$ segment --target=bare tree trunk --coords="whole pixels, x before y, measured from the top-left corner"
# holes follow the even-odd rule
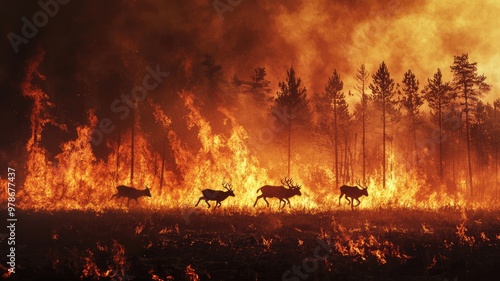
[[[442,113],[441,102],[438,106],[438,114],[439,134],[439,165],[440,177],[441,183],[443,180],[443,142],[442,123]]]
[[[338,133],[337,114],[337,100],[335,99],[333,100],[334,106],[334,140],[335,144],[334,146],[334,150],[335,156],[334,154],[335,160],[335,176],[336,186],[338,189],[339,185],[339,169],[338,162],[339,164],[338,157],[338,147],[339,143],[338,138]]]
[[[119,172],[120,160],[119,156],[120,154],[121,138],[121,130],[118,130],[117,151],[116,149],[116,168],[115,183],[118,184],[119,178]]]
[[[499,170],[500,166],[499,155],[499,149],[498,149],[500,144],[499,141],[499,136],[495,136],[497,137],[493,140],[495,159],[495,167],[494,165],[495,173],[495,198],[497,201],[498,197],[498,188],[500,184],[499,179]],[[500,116],[498,111],[499,107],[495,102],[494,104],[495,120],[497,120]]]
[[[288,120],[288,163],[287,176],[290,177],[291,159],[291,130],[292,126],[291,124],[291,120]]]
[[[344,140],[345,150],[344,157],[345,173],[344,182],[348,182],[350,181],[349,176],[350,171],[348,161],[348,137],[346,132],[344,132]]]
[[[383,187],[385,190],[386,184],[386,101],[384,96],[382,104],[383,108],[383,132],[383,156],[382,154],[383,162]]]
[[[363,180],[363,184],[366,184],[366,122],[365,118],[366,110],[366,96],[364,92],[364,83],[363,83],[362,104],[362,162],[363,168],[362,166]]]
[[[161,169],[160,178],[160,193],[161,195],[164,179],[164,174],[165,160],[166,148],[167,138],[165,134],[163,142],[162,155]]]
[[[467,86],[465,82],[464,89],[465,106],[466,122],[466,127],[467,149],[467,153],[468,169],[469,183],[471,201],[473,198],[473,183],[472,164],[471,157],[470,130],[469,109],[468,103]]]
[[[417,117],[413,116],[412,117],[413,138],[414,144],[415,162],[415,167],[417,167],[418,169],[419,161],[418,149],[417,140],[417,135],[416,131],[417,127],[415,118]]]
[[[134,157],[135,139],[135,106],[133,110],[132,108],[132,121],[131,140],[131,165],[130,183],[133,187],[134,183]]]

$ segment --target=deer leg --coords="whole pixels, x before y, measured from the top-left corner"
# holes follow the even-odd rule
[[[266,199],[266,197],[263,197],[264,201],[267,203],[267,207],[270,207],[269,203]]]
[[[339,207],[341,203],[340,204],[341,198],[345,195],[342,193],[339,197]]]
[[[200,201],[204,199],[205,199],[203,195],[202,197],[200,197],[198,201],[195,205],[195,207],[197,207]]]
[[[284,208],[286,205],[286,201],[285,201],[281,198],[279,198],[279,209]],[[281,204],[283,201],[284,205],[282,207]]]
[[[257,202],[261,197],[262,199],[262,195],[261,195],[259,196],[258,196],[253,206],[254,208],[256,206]]]
[[[288,203],[290,209],[291,205],[290,202],[288,198],[286,198],[285,199]]]
[[[346,194],[345,198],[348,202],[348,205],[352,205],[352,202],[351,201],[347,196]]]
[[[360,205],[360,203],[361,203],[359,199],[355,198],[353,200],[353,204],[355,199],[358,203],[356,206],[356,207]]]
[[[221,203],[222,202],[218,201],[216,203],[216,208],[220,208],[221,207]]]
[[[206,204],[207,203],[209,209],[211,207],[210,203],[209,205],[208,199],[205,199]]]

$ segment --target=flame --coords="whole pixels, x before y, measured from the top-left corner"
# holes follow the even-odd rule
[[[108,253],[111,255],[111,259],[112,263],[108,264],[106,269],[102,269],[97,265],[95,260],[94,253],[89,249],[86,250],[86,256],[82,257],[83,265],[81,279],[91,277],[99,279],[101,277],[109,277],[114,279],[123,280],[123,279],[128,268],[126,261],[125,250],[123,246],[116,241],[114,241],[111,251]],[[98,249],[101,251],[107,251],[107,247],[103,247],[97,242]]]
[[[198,275],[195,271],[191,266],[192,265],[188,265],[186,268],[185,273],[188,280],[193,281],[199,281],[200,279]]]
[[[145,105],[152,109],[154,119],[163,130],[165,140],[162,144],[171,150],[171,165],[176,168],[163,168],[161,150],[155,149],[147,132],[138,125],[139,113],[134,128],[134,164],[131,156],[132,130],[125,130],[121,135],[121,141],[108,139],[103,144],[112,151],[106,157],[96,157],[91,141],[92,132],[99,122],[94,110],[88,110],[87,122],[76,127],[76,137],[59,145],[61,151],[53,156],[42,144],[45,126],[50,123],[62,130],[68,130],[64,125],[57,124],[49,113],[52,103],[49,96],[36,85],[36,78],[45,79],[37,70],[44,56],[42,52],[31,60],[22,87],[23,94],[34,101],[31,113],[31,136],[26,144],[26,176],[23,187],[19,192],[21,207],[36,210],[90,210],[100,212],[112,209],[126,210],[143,207],[151,209],[181,209],[192,208],[205,188],[222,190],[222,181],[231,182],[236,196],[227,198],[222,204],[222,209],[254,213],[267,210],[264,204],[252,207],[257,195],[257,189],[266,184],[278,184],[286,169],[279,150],[273,145],[263,146],[258,151],[251,139],[252,131],[245,127],[233,109],[223,103],[217,106],[216,113],[221,120],[220,124],[211,123],[194,91],[182,90],[178,94],[182,109],[186,114],[182,120],[189,135],[193,135],[194,139],[187,138],[173,125],[174,119],[158,105],[149,100]],[[482,207],[480,203],[470,204],[466,199],[466,185],[464,179],[459,185],[456,194],[448,194],[444,185],[431,185],[418,169],[408,170],[404,157],[389,148],[388,159],[388,171],[386,189],[382,188],[380,171],[376,170],[367,177],[368,197],[362,197],[358,209],[373,208],[413,208],[434,209],[465,206]],[[294,153],[291,178],[302,186],[302,196],[291,197],[292,208],[285,208],[284,213],[299,210],[314,212],[337,209],[338,187],[332,186],[335,181],[327,160],[308,156],[317,154],[312,145],[302,145],[301,151],[307,154]],[[128,209],[125,203],[126,199],[110,200],[118,185],[123,184],[139,188],[147,186],[151,187],[152,198],[143,197],[131,202]],[[272,210],[277,210],[278,200],[271,199]],[[206,211],[204,207],[199,207],[188,215]],[[134,179],[131,178],[131,165],[134,165]],[[344,200],[340,208],[349,208]],[[304,143],[299,137],[297,143]],[[160,173],[163,177],[160,183]]]

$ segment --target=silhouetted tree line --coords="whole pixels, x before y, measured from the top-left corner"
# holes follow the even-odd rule
[[[308,124],[297,129],[301,135],[312,133],[317,144],[330,152],[336,186],[362,177],[365,182],[368,174],[381,171],[381,186],[385,188],[388,171],[394,168],[394,161],[405,166],[407,172],[413,172],[423,176],[430,182],[448,186],[450,192],[455,192],[457,187],[465,181],[471,198],[484,195],[484,186],[498,186],[500,135],[500,98],[489,104],[480,100],[492,87],[486,83],[486,76],[477,74],[477,63],[469,61],[468,53],[454,57],[450,70],[453,75],[452,81],[444,81],[440,69],[422,85],[411,69],[406,71],[400,83],[395,81],[384,61],[371,76],[362,64],[356,74],[356,90],[360,95],[360,102],[349,105],[346,96],[352,95],[350,91],[346,94],[340,74],[334,69],[331,77],[326,79],[324,92],[310,96],[293,67],[287,71],[284,82],[279,82],[279,90],[275,95],[270,95],[269,84],[265,77],[265,68],[257,68],[248,82],[233,76],[233,83],[240,91],[251,95],[258,104],[265,105],[286,128],[287,141],[288,173],[290,169],[294,135],[298,134],[293,128],[293,123]],[[393,153],[399,156],[395,159],[388,160]],[[271,103],[266,103],[270,96],[274,98]]]

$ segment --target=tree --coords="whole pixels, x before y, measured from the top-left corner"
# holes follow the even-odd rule
[[[493,136],[492,143],[494,147],[495,163],[494,167],[495,171],[495,176],[496,184],[495,191],[497,198],[498,196],[498,188],[500,184],[499,179],[499,175],[500,161],[499,157],[500,143],[500,99],[496,99],[493,103],[494,112],[493,115],[493,130],[492,128]]]
[[[216,91],[219,91],[223,80],[222,70],[222,66],[216,64],[215,59],[209,55],[205,55],[204,59],[201,62],[203,72],[203,76],[206,81],[207,87],[207,92],[209,101],[217,102],[219,98]]]
[[[382,63],[376,73],[372,75],[373,82],[369,86],[372,92],[373,99],[381,109],[382,113],[383,137],[383,154],[382,158],[383,174],[383,189],[386,185],[386,139],[387,137],[386,132],[387,118],[387,114],[393,109],[394,103],[393,99],[395,94],[394,89],[394,81],[391,77],[385,62]]]
[[[309,115],[308,106],[308,101],[306,97],[307,91],[305,87],[301,87],[301,79],[296,77],[294,69],[292,65],[287,72],[287,78],[285,82],[279,82],[279,90],[271,109],[273,115],[286,129],[288,137],[288,171],[287,175],[290,176],[291,148],[291,139],[293,124],[298,123],[304,120],[304,117]]]
[[[409,69],[404,75],[402,87],[399,93],[401,96],[400,104],[406,111],[411,124],[409,128],[412,134],[413,138],[415,159],[415,165],[418,165],[419,160],[417,146],[417,122],[419,114],[419,110],[423,103],[422,98],[419,93],[419,82],[416,78],[414,73]]]
[[[366,118],[367,96],[365,92],[366,85],[368,82],[369,75],[363,63],[357,71],[356,78],[357,83],[355,87],[361,95],[361,100],[362,122],[362,165],[363,183],[366,184]]]
[[[423,91],[424,97],[428,104],[430,108],[434,111],[437,116],[437,120],[439,129],[439,166],[440,176],[441,182],[443,179],[443,117],[443,112],[455,97],[454,93],[451,89],[449,82],[443,82],[441,72],[439,68],[438,68],[432,79],[428,79],[428,85],[425,86]]]
[[[324,91],[321,96],[317,105],[317,109],[319,116],[319,129],[321,133],[326,133],[328,137],[328,141],[327,146],[332,147],[334,154],[334,167],[336,186],[339,186],[339,181],[341,174],[339,171],[339,154],[338,152],[340,144],[339,138],[342,133],[345,140],[347,136],[346,126],[350,118],[348,110],[348,105],[345,99],[345,95],[342,91],[343,87],[343,83],[339,75],[335,69],[332,75],[329,79]]]
[[[463,99],[463,110],[465,113],[466,129],[467,151],[468,172],[470,193],[471,199],[473,198],[473,178],[471,154],[470,113],[469,112],[470,110],[482,95],[490,90],[491,86],[485,82],[486,78],[484,75],[477,75],[477,62],[470,63],[468,59],[468,54],[463,54],[459,56],[454,56],[454,62],[450,69],[453,73],[453,85],[455,90]]]
[[[244,90],[245,93],[249,93],[253,95],[255,99],[258,103],[263,104],[266,102],[266,96],[272,91],[269,87],[270,81],[266,79],[266,72],[265,67],[259,67],[255,69],[254,68],[254,72],[249,82],[242,82],[246,86]]]

